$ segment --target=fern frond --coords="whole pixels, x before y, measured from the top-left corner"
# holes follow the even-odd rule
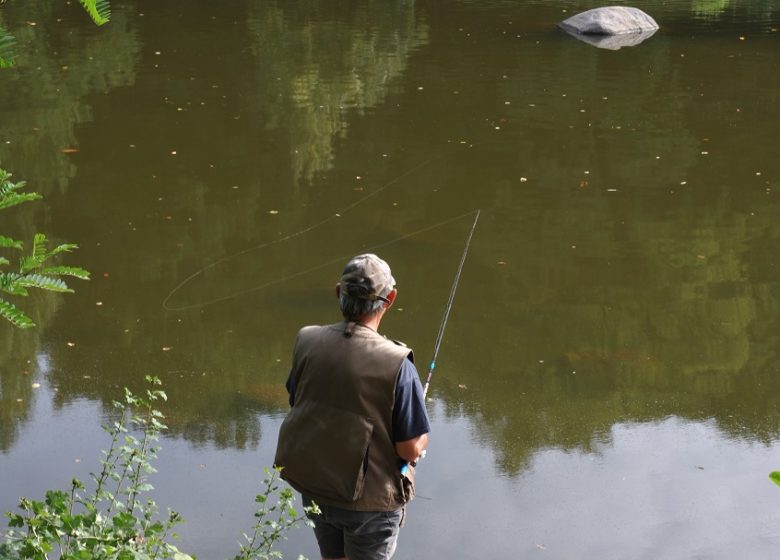
[[[21,277],[18,281],[18,285],[26,287],[33,287],[50,291],[61,292],[73,292],[62,279],[45,276],[38,274],[28,274]]]
[[[46,243],[47,239],[45,234],[40,233],[36,233],[34,236],[33,241],[32,258],[41,263],[45,260],[47,256]]]
[[[35,326],[35,324],[30,318],[14,305],[4,300],[0,299],[0,316],[11,322],[13,324],[20,328],[29,328]]]
[[[20,241],[0,235],[0,248],[11,248],[19,250],[23,250],[23,243]]]
[[[27,296],[28,293],[24,286],[20,282],[22,276],[15,273],[0,273],[0,291],[18,296]]]
[[[10,67],[14,65],[14,56],[15,38],[8,31],[1,27],[0,28],[0,68]]]
[[[6,265],[10,264],[10,262],[7,258],[3,257],[0,257],[0,266],[2,265]]]
[[[0,196],[4,196],[15,190],[20,189],[26,186],[26,181],[20,181],[16,183],[11,182],[9,179],[12,175],[4,170],[0,169]]]
[[[62,244],[56,247],[48,254],[46,258],[64,252],[70,252],[73,250],[78,249],[78,244],[72,244],[68,243],[66,244]]]
[[[32,255],[25,256],[20,259],[20,273],[24,274],[41,266],[48,256],[46,249],[46,236],[40,233],[36,233],[33,240]]]
[[[108,0],[79,0],[82,5],[96,25],[100,26],[108,22],[110,18],[110,5]]]
[[[39,269],[36,273],[51,276],[62,276],[60,275],[70,276],[84,280],[90,280],[90,273],[86,270],[78,267],[62,266],[58,266],[54,267],[48,267]]]
[[[42,198],[40,194],[36,193],[10,193],[1,197],[0,198],[0,209],[4,209],[13,206],[26,202]]]

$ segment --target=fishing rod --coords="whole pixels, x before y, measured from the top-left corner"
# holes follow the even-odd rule
[[[471,242],[480,214],[479,208],[476,213],[472,227],[468,236],[462,256],[456,273],[453,281],[442,321],[439,328],[432,358],[430,363],[429,370],[423,391],[423,400],[426,397],[436,365],[436,361],[443,338],[446,326],[453,303],[458,284]]]
[[[477,209],[472,227],[469,233],[461,259],[456,272],[445,309],[444,315],[440,324],[426,381],[423,390],[423,400],[424,402],[436,367],[436,361],[443,338],[450,312],[453,305],[455,295],[461,274],[468,252],[473,235],[477,225],[481,210]],[[410,465],[415,466],[417,461],[410,463],[403,460],[400,471],[402,476],[406,475]],[[425,449],[419,458],[424,458],[426,454]]]

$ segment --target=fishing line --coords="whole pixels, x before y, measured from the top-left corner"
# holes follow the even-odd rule
[[[472,227],[468,236],[465,246],[451,289],[445,309],[445,312],[439,328],[429,371],[423,392],[423,400],[427,394],[436,365],[436,361],[443,337],[446,326],[453,303],[458,284],[471,242],[481,211],[477,210]]]
[[[275,279],[247,289],[199,303],[175,308],[165,307],[166,309],[174,311],[182,311],[200,308],[232,299],[299,277],[344,261],[355,255],[351,253],[301,271],[299,271],[283,277]],[[371,252],[415,236],[438,228],[457,221],[473,214],[475,210],[456,216],[382,243],[361,250],[365,252]],[[190,276],[186,281],[178,286],[174,291],[180,289],[185,283],[216,263],[214,263]],[[221,259],[223,261],[258,248],[258,247]],[[265,243],[264,247],[279,241]],[[174,292],[164,301],[164,305]],[[476,210],[477,216],[480,210]]]
[[[418,164],[386,183],[378,189],[349,204],[326,218],[307,227],[274,240],[262,243],[221,258],[201,268],[183,280],[171,290],[161,304],[164,309],[170,311],[181,311],[190,310],[223,300],[222,298],[202,303],[176,307],[168,305],[169,300],[179,291],[193,280],[212,268],[246,254],[287,241],[310,232],[338,218],[343,214],[382,192],[391,186],[433,161],[437,157],[432,157]]]

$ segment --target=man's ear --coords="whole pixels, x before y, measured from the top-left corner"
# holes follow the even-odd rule
[[[397,295],[397,290],[393,289],[385,296],[388,301],[387,302],[385,306],[387,308],[391,307]]]
[[[337,283],[335,289],[335,291],[337,299],[340,297],[340,283]]]

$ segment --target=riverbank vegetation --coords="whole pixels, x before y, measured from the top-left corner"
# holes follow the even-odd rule
[[[137,395],[125,388],[124,400],[113,402],[117,416],[103,428],[110,438],[108,449],[103,451],[98,472],[91,473],[89,485],[74,478],[68,491],[49,490],[42,501],[21,498],[19,504],[20,513],[6,513],[10,528],[0,546],[0,560],[10,560],[59,558],[63,560],[146,560],[161,559],[188,560],[194,557],[181,551],[172,542],[178,538],[174,530],[183,520],[181,514],[170,509],[163,516],[149,493],[154,489],[149,478],[156,471],[153,464],[160,449],[159,436],[166,428],[163,415],[155,406],[168,399],[157,377],[146,376],[149,386],[143,395]],[[254,525],[232,560],[264,560],[283,557],[275,547],[289,530],[301,524],[311,525],[305,514],[319,512],[316,506],[295,509],[293,491],[279,480],[279,469],[265,469],[266,478],[255,500],[258,504]]]

